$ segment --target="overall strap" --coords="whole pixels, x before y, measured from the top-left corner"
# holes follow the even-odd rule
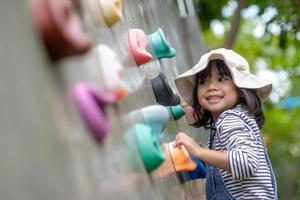
[[[216,132],[215,128],[212,128],[211,130],[209,142],[209,149],[212,149],[213,145],[213,142]]]

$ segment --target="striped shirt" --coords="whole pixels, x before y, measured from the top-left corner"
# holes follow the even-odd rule
[[[230,165],[231,173],[222,169],[219,169],[222,178],[227,189],[235,199],[274,199],[274,189],[272,183],[272,173],[266,157],[266,153],[264,143],[258,126],[254,118],[250,116],[245,108],[239,105],[222,113],[216,121],[215,128],[212,133],[215,135],[213,139],[213,149],[217,151],[226,151]]]

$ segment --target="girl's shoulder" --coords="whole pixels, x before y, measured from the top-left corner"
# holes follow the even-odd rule
[[[217,127],[224,123],[230,122],[231,123],[238,123],[242,124],[247,119],[249,119],[249,116],[247,108],[239,104],[223,112],[218,118],[215,125]]]
[[[251,125],[256,124],[256,123],[254,119],[250,117],[248,113],[247,108],[241,105],[238,105],[225,111],[221,114],[216,122],[215,126],[216,134],[220,141],[225,141],[232,136],[238,131],[245,130],[254,130],[254,126]]]

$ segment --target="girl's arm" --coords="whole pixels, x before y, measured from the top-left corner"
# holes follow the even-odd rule
[[[196,141],[184,133],[182,132],[181,132],[176,135],[175,143],[174,144],[175,146],[184,145],[187,150],[191,155],[199,158],[203,161],[209,164],[220,168],[227,171],[230,171],[229,161],[228,159],[227,152],[216,151],[202,148]]]
[[[230,172],[229,160],[228,159],[227,152],[223,151],[224,152],[218,151],[207,149],[202,148],[202,150],[200,150],[196,156],[200,158],[202,161],[214,166]]]

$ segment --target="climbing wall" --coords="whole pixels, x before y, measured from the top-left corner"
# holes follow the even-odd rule
[[[0,200],[77,199],[84,200],[107,199],[137,200],[144,199],[205,199],[205,179],[199,174],[192,178],[186,173],[193,171],[200,162],[191,161],[186,151],[171,148],[169,144],[174,140],[176,133],[183,131],[204,142],[207,136],[203,130],[193,129],[188,125],[184,104],[178,96],[173,79],[194,64],[205,50],[197,20],[193,14],[191,1],[153,0],[2,0],[0,4],[0,99]],[[187,160],[176,161],[176,155],[187,156]],[[183,170],[178,169],[182,164]]]

